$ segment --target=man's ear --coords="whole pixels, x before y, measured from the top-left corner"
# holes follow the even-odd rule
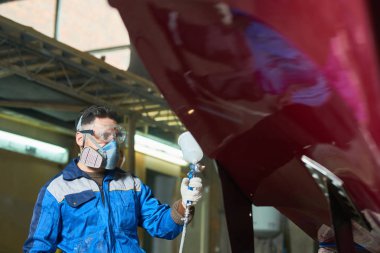
[[[84,145],[84,134],[79,132],[76,132],[76,142],[79,147],[85,146]]]

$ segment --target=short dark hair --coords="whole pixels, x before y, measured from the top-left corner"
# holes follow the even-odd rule
[[[114,120],[119,123],[121,119],[121,118],[114,109],[106,105],[92,105],[81,112],[75,123],[76,129],[77,130],[78,130],[84,125],[92,123],[95,119],[96,118],[110,118]]]

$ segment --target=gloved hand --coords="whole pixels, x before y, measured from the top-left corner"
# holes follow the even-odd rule
[[[190,181],[189,178],[183,178],[181,185],[181,187],[182,205],[186,208],[187,201],[191,201],[191,205],[193,206],[201,199],[202,195],[202,179],[198,177],[194,177]],[[187,187],[193,187],[192,191]]]

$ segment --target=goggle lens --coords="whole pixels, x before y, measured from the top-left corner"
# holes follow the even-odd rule
[[[107,143],[113,140],[114,140],[118,143],[123,143],[126,139],[127,133],[126,129],[119,125],[115,125],[113,126],[98,128],[95,130],[87,130],[81,131],[79,132],[85,133],[89,133],[93,135],[101,141]]]

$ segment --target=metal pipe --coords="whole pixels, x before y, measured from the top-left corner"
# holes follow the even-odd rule
[[[127,124],[128,130],[127,128],[128,134],[128,138],[127,142],[128,144],[127,163],[127,168],[131,173],[135,174],[135,151],[134,146],[135,142],[134,138],[136,130],[136,122],[137,118],[136,115],[132,114],[131,113],[128,117],[128,126]]]
[[[56,0],[55,16],[54,31],[54,39],[58,40],[59,32],[59,24],[60,18],[61,4],[61,0]]]

